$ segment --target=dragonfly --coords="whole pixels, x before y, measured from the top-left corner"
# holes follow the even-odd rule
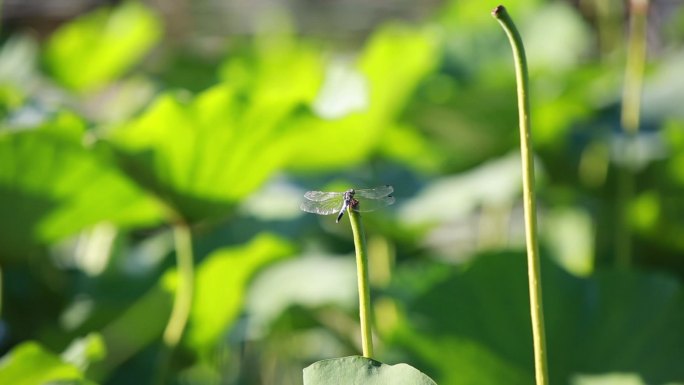
[[[321,215],[328,215],[337,213],[337,217],[336,221],[338,224],[348,207],[359,212],[369,212],[393,204],[395,199],[391,194],[394,190],[392,186],[387,185],[366,189],[352,189],[342,192],[309,191],[304,194],[305,199],[300,208],[304,211]]]

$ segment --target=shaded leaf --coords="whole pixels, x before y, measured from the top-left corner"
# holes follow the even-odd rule
[[[423,373],[407,364],[388,365],[368,358],[357,356],[348,357],[319,361],[304,369],[304,385],[337,385],[355,384],[362,385],[435,385],[435,382]]]
[[[550,376],[554,382],[568,382],[575,374],[618,372],[640,374],[646,383],[660,383],[684,379],[684,368],[680,365],[684,355],[684,334],[680,326],[684,319],[684,297],[680,286],[675,280],[662,275],[623,271],[600,271],[586,279],[572,276],[545,260],[542,275]],[[521,254],[500,253],[480,257],[465,270],[442,266],[447,275],[436,275],[431,288],[422,294],[404,301],[408,323],[398,329],[395,335],[396,341],[414,351],[425,363],[439,371],[438,380],[444,384],[489,383],[530,384],[534,379],[525,256]],[[396,282],[395,294],[407,298],[401,288],[422,277],[408,273]],[[477,363],[485,366],[486,370],[472,370]]]
[[[123,363],[142,350],[155,342],[159,341],[171,313],[173,299],[173,295],[160,284],[157,284],[131,305],[115,319],[103,328],[101,334],[107,348],[107,354],[104,360],[93,363],[88,373],[97,379],[105,378]]]
[[[184,339],[185,343],[197,351],[203,353],[220,343],[222,334],[230,328],[242,309],[246,285],[258,269],[273,261],[290,255],[292,251],[291,245],[280,238],[263,233],[244,245],[216,250],[199,263],[196,270],[194,301]],[[121,364],[150,345],[160,340],[171,313],[173,298],[177,283],[177,270],[173,268],[168,270],[157,284],[102,330],[108,353],[103,362],[94,363],[92,371],[98,378],[105,378]]]
[[[1,257],[22,257],[44,243],[54,241],[105,220],[124,226],[131,226],[155,223],[160,216],[160,209],[156,202],[145,195],[116,169],[103,154],[85,147],[82,143],[85,134],[83,123],[71,114],[63,114],[33,130],[0,132],[0,231]]]

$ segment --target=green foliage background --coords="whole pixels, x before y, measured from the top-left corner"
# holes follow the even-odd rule
[[[455,0],[412,11],[421,17],[384,17],[341,39],[335,13],[308,31],[297,8],[262,11],[249,32],[216,36],[191,23],[197,14],[171,14],[149,3],[128,1],[87,11],[39,35],[18,22],[3,25],[0,58],[0,263],[1,274],[0,383],[33,385],[56,381],[84,384],[157,383],[163,378],[174,384],[301,384],[303,368],[318,360],[360,353],[351,232],[346,225],[298,211],[304,191],[393,184],[398,202],[389,209],[364,215],[369,239],[378,360],[391,364],[407,362],[442,384],[529,384],[534,381],[522,220],[515,85],[509,44],[489,13],[496,4]],[[684,83],[684,7],[676,3],[653,1],[649,12],[648,57],[643,89],[641,130],[634,139],[622,134],[620,116],[628,10],[623,2],[515,0],[505,4],[521,29],[531,70],[533,137],[538,159],[544,295],[551,382],[559,384],[684,384],[684,219]],[[191,225],[196,264],[194,300],[184,335],[162,377],[163,332],[170,314],[177,282],[171,226]],[[616,267],[619,252],[631,255],[629,267]],[[627,252],[615,245],[627,238]],[[179,34],[178,20],[189,21]],[[628,185],[619,177],[627,169]]]

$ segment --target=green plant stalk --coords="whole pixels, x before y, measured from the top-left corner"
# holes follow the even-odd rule
[[[182,222],[173,226],[176,253],[178,276],[178,282],[171,315],[163,335],[164,342],[171,351],[176,347],[180,340],[188,320],[191,309],[194,285],[194,267],[191,232],[188,226]]]
[[[621,119],[621,126],[626,135],[627,149],[630,153],[634,151],[634,141],[640,125],[641,94],[643,85],[643,78],[646,59],[646,44],[648,0],[631,0],[630,5],[630,28],[627,46],[627,55],[622,96]],[[617,187],[616,208],[618,212],[615,230],[615,263],[617,267],[626,268],[632,264],[632,236],[627,214],[627,207],[634,194],[635,186],[635,177],[631,164],[621,166],[616,170],[618,180]],[[627,154],[627,159],[631,159],[631,154]]]
[[[528,269],[528,278],[531,309],[536,385],[545,385],[549,383],[548,376],[541,282],[540,263],[537,240],[536,201],[534,189],[534,164],[531,137],[528,74],[526,59],[522,39],[513,22],[504,7],[500,5],[493,10],[492,14],[502,27],[509,39],[513,53],[517,83],[522,171]]]
[[[161,350],[158,360],[156,375],[153,383],[156,385],[162,385],[167,383],[167,377],[171,359],[174,351],[181,339],[190,314],[194,289],[194,260],[192,246],[192,238],[190,229],[186,223],[177,220],[173,226],[174,241],[176,254],[177,276],[177,282],[173,305],[171,313],[163,334],[163,339],[164,345]]]
[[[355,247],[357,268],[357,275],[359,298],[359,310],[362,348],[363,356],[367,358],[372,358],[373,354],[372,330],[371,325],[371,310],[369,284],[368,257],[366,240],[360,213],[352,210],[351,207],[347,209],[349,216],[352,229]]]
[[[640,116],[641,94],[646,57],[647,7],[648,9],[648,0],[632,0],[630,3],[630,30],[628,40],[626,64],[624,78],[624,84],[622,97],[621,124],[624,131],[629,134],[636,134],[639,129]]]

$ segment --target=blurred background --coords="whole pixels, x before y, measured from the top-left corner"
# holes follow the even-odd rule
[[[302,384],[302,369],[317,360],[360,354],[354,250],[348,221],[301,212],[299,206],[306,190],[340,191],[393,184],[396,204],[363,216],[368,238],[377,360],[391,364],[407,362],[442,384],[529,384],[534,382],[523,227],[515,81],[510,44],[490,12],[499,3],[475,1],[268,1],[214,0],[190,1],[4,0],[0,30],[0,263],[1,274],[0,383],[155,384]],[[584,0],[570,1],[512,0],[504,3],[524,37],[530,70],[533,141],[535,148],[550,381],[559,384],[684,384],[684,194],[684,2],[677,0]],[[194,255],[194,283],[181,338],[168,334],[175,293],[187,283],[188,240]]]

